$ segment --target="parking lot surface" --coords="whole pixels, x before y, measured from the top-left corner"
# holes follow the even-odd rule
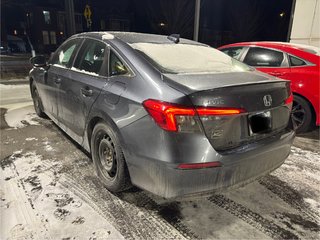
[[[319,239],[320,229],[319,223],[320,217],[320,163],[319,128],[312,132],[296,137],[291,154],[282,166],[272,173],[244,187],[208,197],[178,202],[172,202],[161,199],[147,192],[134,188],[124,193],[114,194],[107,191],[96,176],[90,156],[48,119],[40,119],[35,115],[27,85],[0,85],[1,109],[1,138],[0,157],[1,161],[0,190],[1,205],[0,209],[1,219],[0,239],[113,239],[167,239],[171,238],[182,239],[194,239],[198,238],[215,239]]]

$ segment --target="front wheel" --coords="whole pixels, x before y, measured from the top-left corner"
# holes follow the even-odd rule
[[[38,91],[34,83],[32,83],[31,91],[34,107],[36,113],[39,117],[44,118],[46,117],[45,112],[44,114],[42,102],[39,95]]]
[[[299,133],[307,132],[310,128],[311,129],[314,124],[313,121],[313,117],[312,110],[308,102],[303,98],[299,96],[295,95],[294,97],[292,111],[292,117],[293,123],[296,129],[296,132]]]
[[[130,179],[125,160],[120,143],[119,139],[112,127],[105,123],[98,123],[94,128],[91,139],[91,151],[93,160],[97,174],[106,188],[112,192],[118,192],[123,191],[127,189],[131,186]]]

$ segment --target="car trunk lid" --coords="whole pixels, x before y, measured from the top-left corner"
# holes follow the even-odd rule
[[[283,130],[287,127],[290,115],[291,105],[285,102],[290,96],[290,82],[270,77],[268,75],[257,73],[233,73],[231,74],[193,75],[187,75],[165,76],[165,81],[173,87],[182,91],[188,96],[192,103],[196,108],[219,109],[239,109],[241,113],[228,115],[224,114],[206,115],[199,115],[199,119],[203,127],[204,132],[214,148],[219,151],[223,151],[242,146],[255,141],[270,137]]]

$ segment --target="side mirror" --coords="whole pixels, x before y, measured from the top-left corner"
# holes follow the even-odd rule
[[[38,67],[43,67],[47,65],[47,64],[45,56],[41,55],[40,55],[30,58],[30,62],[33,66]]]

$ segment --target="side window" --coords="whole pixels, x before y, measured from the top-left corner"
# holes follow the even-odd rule
[[[280,67],[284,59],[284,54],[281,52],[268,49],[253,47],[248,50],[248,51],[243,62],[251,66],[262,67]]]
[[[105,55],[106,46],[104,43],[97,41],[89,39],[87,39],[81,48],[81,49],[75,62],[74,67],[80,70],[84,71],[88,73],[100,74],[101,72],[102,67]]]
[[[72,55],[73,55],[79,40],[75,39],[69,41],[60,47],[56,53],[54,55],[51,63],[54,64],[56,64],[65,67],[69,67],[72,61]]]
[[[230,48],[226,48],[221,50],[223,52],[233,58],[238,59],[239,59],[241,53],[243,49],[243,47],[234,47]]]
[[[293,56],[289,55],[290,66],[292,67],[297,66],[302,66],[307,65],[307,63],[301,59],[298,58]]]
[[[110,56],[109,65],[110,76],[121,75],[126,75],[130,73],[128,69],[125,64],[121,61],[117,55],[111,50],[110,52]]]

